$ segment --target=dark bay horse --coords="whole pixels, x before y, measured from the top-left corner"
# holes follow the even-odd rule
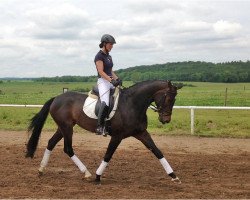
[[[172,111],[177,93],[178,88],[169,81],[147,81],[136,84],[128,88],[121,89],[117,110],[110,122],[112,131],[110,134],[111,138],[106,152],[104,158],[96,172],[95,182],[100,182],[101,176],[108,164],[117,148],[123,139],[132,136],[142,142],[159,160],[166,172],[172,179],[172,181],[180,182],[179,178],[176,176],[168,162],[155,144],[147,130],[147,117],[146,112],[151,103],[155,101],[156,109],[159,115],[159,121],[164,124],[170,122]],[[92,176],[86,167],[75,154],[72,147],[72,142],[73,128],[76,124],[88,131],[94,132],[97,124],[96,119],[89,118],[83,111],[83,104],[88,96],[85,94],[74,92],[67,92],[47,101],[39,112],[32,119],[28,130],[33,132],[32,133],[27,145],[27,152],[26,157],[33,157],[36,150],[42,129],[49,112],[58,126],[57,130],[49,141],[39,168],[39,174],[42,174],[48,163],[50,155],[53,149],[60,140],[64,137],[64,151],[78,167],[83,174],[84,172],[86,178]]]

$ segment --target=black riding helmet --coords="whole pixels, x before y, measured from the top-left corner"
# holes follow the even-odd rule
[[[104,44],[105,43],[109,43],[116,44],[116,42],[113,36],[108,34],[104,34],[101,39],[101,43],[99,45],[100,48],[102,48]]]

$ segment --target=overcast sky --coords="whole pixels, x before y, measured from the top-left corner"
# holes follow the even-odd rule
[[[0,77],[32,77],[74,75],[96,75],[96,69],[93,61],[95,55],[99,50],[99,42],[102,35],[106,33],[112,34],[117,42],[111,52],[114,63],[114,70],[136,66],[170,62],[187,61],[198,61],[221,62],[239,60],[245,61],[250,59],[250,0],[140,0],[0,0]]]

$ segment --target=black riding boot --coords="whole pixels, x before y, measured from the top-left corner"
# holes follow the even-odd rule
[[[108,133],[105,128],[105,118],[107,117],[108,113],[108,111],[109,107],[105,105],[107,104],[104,102],[102,102],[99,110],[97,123],[96,134],[99,135],[107,136]]]

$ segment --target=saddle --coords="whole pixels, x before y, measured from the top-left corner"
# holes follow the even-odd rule
[[[101,104],[101,102],[99,94],[98,86],[96,84],[96,87],[95,85],[89,93],[88,96],[92,98],[97,99],[97,102],[95,106],[95,112],[96,116],[98,115]],[[107,118],[109,118],[109,115],[113,109],[114,107],[116,97],[117,98],[119,91],[119,89],[117,88],[113,88],[115,89],[110,89],[109,103],[108,107],[109,106],[108,114]]]

